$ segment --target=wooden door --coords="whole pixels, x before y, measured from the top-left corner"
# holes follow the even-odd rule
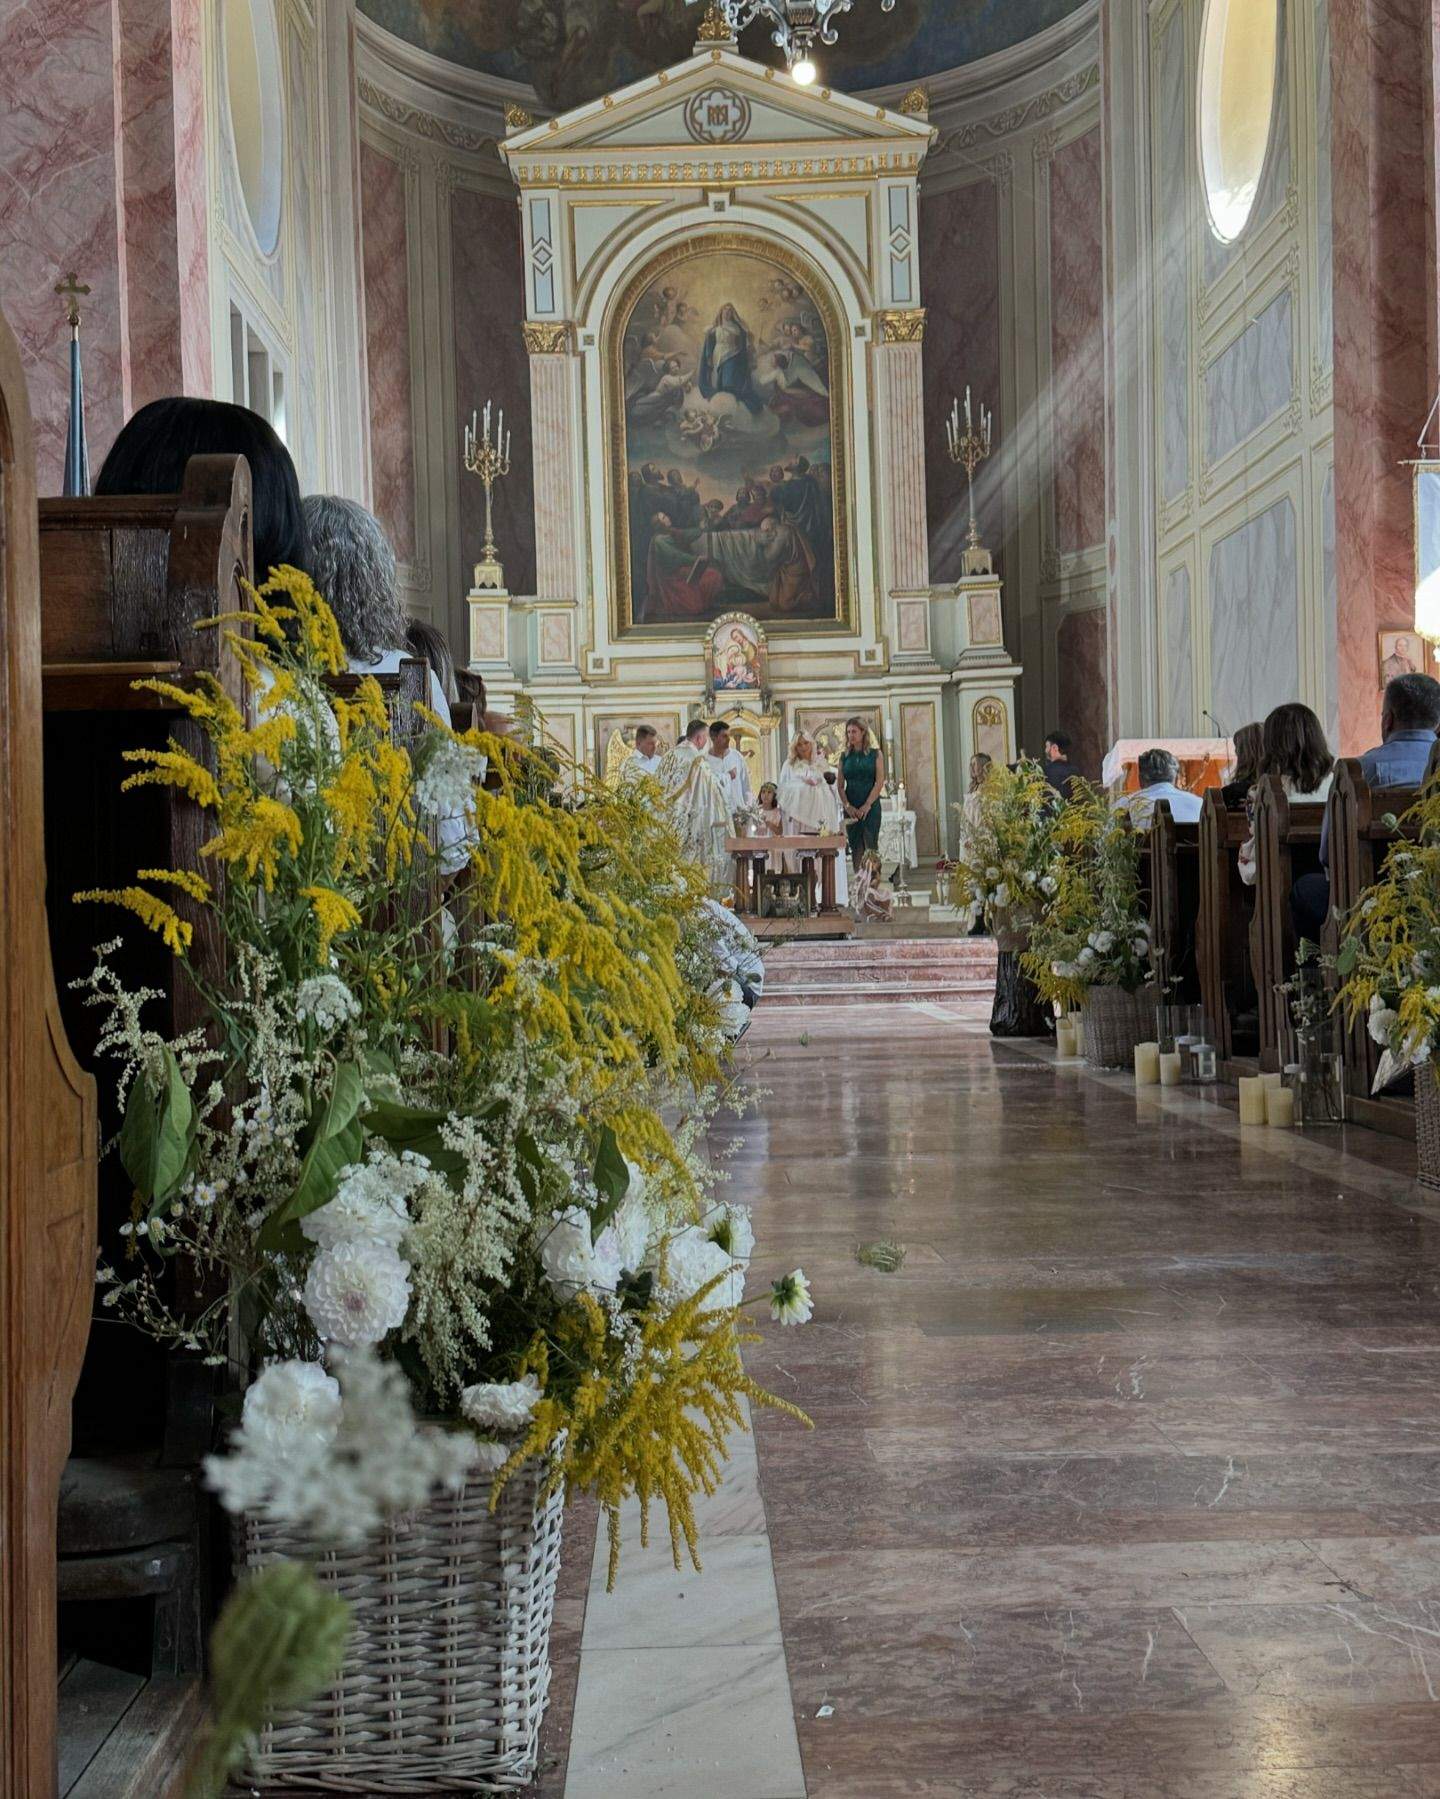
[[[75,1063],[59,1021],[46,926],[42,815],[40,621],[34,460],[24,379],[14,338],[0,317],[0,644],[3,648],[5,689],[0,716],[0,1058],[0,1346],[0,1730],[0,1787],[7,1799],[51,1799],[56,1790],[56,1702],[55,1533],[57,1490],[69,1447],[71,1401],[89,1331],[94,1270],[97,1133],[94,1083]]]

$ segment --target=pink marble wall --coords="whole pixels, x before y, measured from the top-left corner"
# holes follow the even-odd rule
[[[410,360],[410,329],[405,172],[398,162],[365,143],[360,152],[364,248],[363,265],[370,416],[372,503],[402,561],[414,561],[418,538],[415,505],[415,453]]]
[[[0,8],[0,304],[19,341],[34,419],[39,491],[44,494],[60,490],[68,403],[68,328],[53,286],[71,267],[93,288],[84,309],[86,396],[92,464],[104,453],[127,412],[126,364],[116,71],[117,37],[111,5],[100,0],[10,0]]]
[[[180,355],[184,392],[205,395],[213,392],[212,342],[208,245],[208,178],[206,154],[202,0],[170,0],[177,267],[179,287]]]
[[[966,496],[964,475],[945,454],[943,421],[954,397],[963,397],[966,384],[996,412],[995,431],[1003,447],[1007,422],[1000,411],[999,211],[996,185],[986,177],[965,186],[933,194],[922,191],[919,203],[923,299],[927,312],[924,346],[925,396],[926,486],[931,578],[940,583],[960,576],[960,553],[965,538]],[[977,511],[982,539],[994,551],[996,571],[1003,574],[1004,511],[997,455],[977,479]]]
[[[1098,126],[1058,149],[1050,163],[1050,309],[1054,454],[1053,485],[1057,549],[1063,553],[1095,547],[1106,541],[1106,510],[1104,442],[1106,398],[1103,313],[1101,136]]]
[[[1044,727],[1068,730],[1074,744],[1072,759],[1085,776],[1098,780],[1101,763],[1108,747],[1107,694],[1107,614],[1104,606],[1066,614],[1056,634],[1057,713]]]
[[[535,592],[535,537],[529,358],[521,332],[524,317],[523,260],[519,214],[513,196],[492,195],[461,188],[451,198],[451,235],[457,407],[464,419],[490,399],[505,410],[507,423],[513,430],[511,472],[495,489],[495,527],[510,592],[524,595]],[[460,491],[462,556],[467,568],[479,556],[484,526],[483,488],[476,479],[466,476]]]
[[[1430,0],[1330,0],[1334,262],[1334,393],[1340,752],[1355,755],[1378,737],[1379,687],[1376,632],[1412,623],[1414,591],[1410,477],[1404,467],[1436,385],[1435,169],[1433,164],[1435,88],[1430,55],[1432,24]]]

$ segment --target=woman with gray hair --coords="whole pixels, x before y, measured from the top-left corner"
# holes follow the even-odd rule
[[[308,573],[333,612],[349,658],[349,672],[359,675],[397,673],[402,661],[416,658],[407,636],[410,623],[400,598],[396,558],[391,544],[378,518],[357,503],[337,496],[310,495],[301,504],[309,540]],[[471,834],[465,817],[445,815],[440,820],[441,869],[448,875],[457,872],[468,859],[467,843]],[[438,672],[430,663],[428,705],[443,720],[449,721],[449,699]]]

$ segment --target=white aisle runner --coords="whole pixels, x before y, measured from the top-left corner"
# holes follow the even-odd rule
[[[674,1570],[663,1506],[652,1515],[650,1549],[639,1549],[638,1505],[626,1509],[617,1589],[605,1593],[608,1545],[603,1521],[597,1538],[585,1618],[565,1799],[805,1799],[805,1793],[753,1436],[735,1434],[722,1488],[696,1506],[703,1572]]]

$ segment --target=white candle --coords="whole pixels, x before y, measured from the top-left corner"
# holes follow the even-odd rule
[[[1056,1040],[1057,1052],[1060,1059],[1073,1059],[1076,1054],[1076,1042],[1074,1028],[1068,1019],[1061,1018],[1056,1025]]]
[[[1240,1121],[1242,1125],[1263,1125],[1266,1121],[1266,1109],[1265,1088],[1261,1076],[1241,1077],[1238,1084],[1239,1092]]]
[[[972,422],[971,399],[971,390],[968,383],[965,392],[965,415],[967,430],[967,434],[971,428]]]
[[[1259,1077],[1262,1087],[1268,1090],[1282,1086],[1284,1078],[1280,1072],[1264,1072]]]
[[[1137,1084],[1157,1084],[1160,1079],[1160,1050],[1157,1042],[1144,1042],[1136,1045],[1134,1051],[1134,1071]]]
[[[1271,1127],[1292,1128],[1294,1124],[1294,1090],[1280,1085],[1265,1089],[1266,1123]]]
[[[1167,1087],[1181,1085],[1181,1057],[1179,1051],[1160,1053],[1158,1063],[1160,1084]]]

